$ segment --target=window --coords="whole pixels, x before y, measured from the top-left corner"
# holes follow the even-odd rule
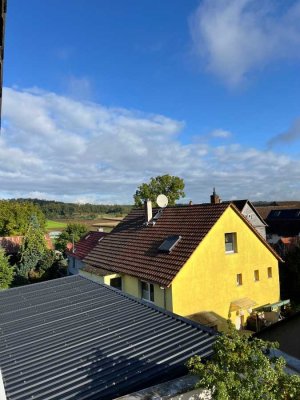
[[[154,302],[154,285],[150,283],[142,281],[141,284],[141,295],[142,299],[144,299],[148,301]]]
[[[225,233],[225,252],[228,253],[235,253],[237,248],[236,243],[236,233]]]
[[[259,281],[259,270],[254,270],[254,281]]]
[[[181,239],[181,236],[179,235],[173,235],[168,237],[161,243],[161,244],[158,249],[159,251],[163,252],[170,253],[176,245]]]
[[[268,275],[268,278],[272,278],[272,267],[268,267],[267,271]]]
[[[119,290],[122,290],[122,281],[121,277],[117,277],[115,278],[111,278],[110,281],[110,286],[111,286]]]
[[[242,274],[240,273],[241,274],[237,274],[236,278],[236,282],[237,286],[241,286],[242,284]]]

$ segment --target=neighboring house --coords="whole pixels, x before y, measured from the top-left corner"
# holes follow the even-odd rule
[[[24,236],[8,236],[6,237],[0,237],[0,246],[5,249],[5,252],[9,255],[15,256],[18,252],[22,244],[22,243]],[[52,241],[49,235],[45,233],[44,239],[45,237],[46,244],[48,249],[50,250],[54,250],[54,246]]]
[[[85,236],[75,243],[74,248],[70,242],[67,247],[68,249],[67,253],[68,263],[68,274],[73,275],[78,274],[80,269],[84,266],[82,261],[85,256],[94,248],[105,235],[105,232],[91,231],[85,235]]]
[[[292,237],[297,238],[300,234],[300,202],[295,201],[293,202],[275,202],[270,205],[256,206],[256,208],[261,216],[266,221],[267,225],[266,234],[267,232],[267,240],[270,244],[274,245],[278,243],[281,238],[290,238]]]
[[[229,316],[238,329],[246,323],[246,318],[254,307],[279,301],[279,287],[278,264],[280,258],[274,250],[253,227],[232,203],[225,203],[171,207],[154,211],[153,216],[150,201],[145,209],[135,209],[84,258],[86,265],[79,273],[96,281],[107,283],[137,297],[142,298],[183,316],[195,318],[202,317],[208,320],[208,325],[222,328]]]
[[[237,208],[251,224],[260,234],[266,241],[266,229],[267,225],[263,218],[262,218],[257,210],[253,204],[249,200],[245,199],[243,200],[239,200],[225,201],[226,204],[233,203]],[[211,203],[216,204],[222,201],[216,193],[214,188],[213,194],[211,196]]]
[[[0,365],[7,399],[12,400],[51,400],[93,400],[109,400],[186,374],[185,362],[192,356],[198,354],[204,360],[213,354],[212,347],[216,337],[215,333],[211,330],[158,308],[153,304],[139,300],[107,286],[97,284],[77,275],[6,290],[0,292]]]
[[[266,219],[268,226],[267,233],[271,241],[274,236],[285,237],[295,237],[300,235],[300,208],[296,209],[279,209],[270,211]]]

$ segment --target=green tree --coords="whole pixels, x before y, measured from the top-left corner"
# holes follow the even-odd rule
[[[144,183],[139,186],[134,195],[134,201],[136,206],[141,206],[145,200],[149,199],[156,207],[156,199],[159,194],[163,194],[167,196],[168,200],[168,205],[174,206],[176,201],[182,197],[185,197],[184,188],[185,187],[184,180],[176,176],[167,175],[158,176],[154,178],[152,177],[149,183]]]
[[[214,346],[214,354],[211,360],[203,364],[199,356],[195,356],[188,361],[187,365],[191,373],[199,375],[198,388],[209,389],[213,395],[213,399],[220,400],[255,400],[259,399],[274,400],[279,400],[300,399],[300,377],[296,375],[289,375],[284,371],[285,361],[283,358],[272,357],[268,356],[269,351],[278,345],[255,338],[248,338],[236,331],[234,327],[230,326],[228,334],[223,334],[218,337]]]
[[[24,237],[22,243],[19,254],[19,260],[16,271],[17,277],[18,277],[24,280],[28,280],[29,272],[35,269],[40,261],[44,259],[47,248],[43,230],[40,226],[37,217],[33,215]]]
[[[62,252],[64,252],[68,243],[75,243],[88,232],[87,227],[86,225],[78,223],[71,223],[67,225],[66,229],[62,232],[57,240],[55,245],[56,249]]]
[[[12,283],[14,274],[14,270],[12,266],[10,266],[9,262],[9,258],[5,253],[4,249],[0,247],[0,289],[5,289],[9,288],[11,283]]]
[[[31,220],[32,215],[35,215],[40,227],[44,230],[45,224],[45,217],[39,206],[33,204],[29,202],[22,202],[16,201],[0,200],[0,235],[3,236],[21,235],[25,235]]]

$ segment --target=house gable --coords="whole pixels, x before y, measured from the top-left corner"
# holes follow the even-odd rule
[[[173,312],[186,316],[201,312],[212,312],[225,322],[229,315],[231,302],[244,298],[251,298],[258,305],[278,301],[279,295],[278,256],[255,230],[237,210],[234,206],[230,206],[223,214],[211,229],[176,276],[172,282],[172,294]],[[226,253],[225,246],[225,233],[236,233],[236,252]],[[255,283],[254,270],[259,270],[260,280]],[[271,266],[273,274],[272,279],[268,279],[267,270]],[[242,274],[242,285],[237,285],[237,274]],[[235,315],[231,316],[234,322]]]

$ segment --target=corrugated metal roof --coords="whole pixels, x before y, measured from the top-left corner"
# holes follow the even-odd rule
[[[73,399],[110,399],[174,377],[184,372],[183,367],[186,360],[195,353],[205,357],[211,355],[215,335],[213,331],[158,308],[150,303],[136,299],[108,286],[98,284],[79,276],[72,276],[36,284],[7,290],[0,293],[0,363],[8,400],[48,399],[64,400]]]

